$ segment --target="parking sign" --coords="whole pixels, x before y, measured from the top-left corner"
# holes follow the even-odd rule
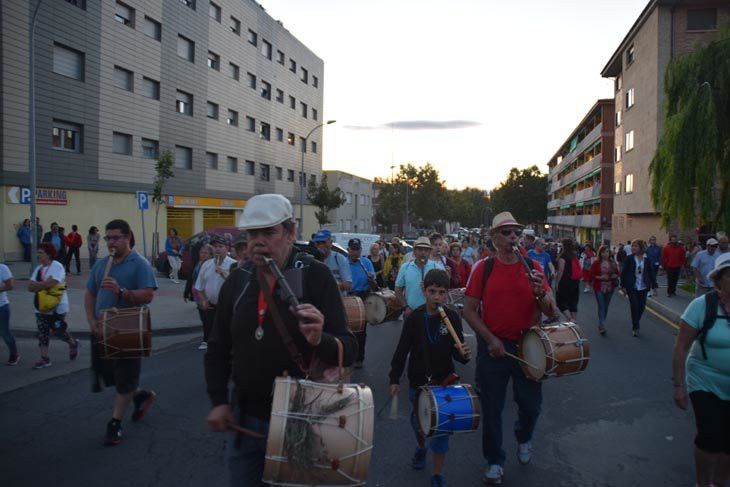
[[[149,208],[149,203],[148,192],[142,191],[138,191],[137,193],[136,191],[136,196],[139,210],[148,210]]]

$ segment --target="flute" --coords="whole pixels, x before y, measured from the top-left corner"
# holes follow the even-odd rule
[[[464,355],[463,345],[442,306],[438,306],[437,308],[446,326],[458,348],[462,356]]]
[[[111,268],[113,264],[113,259],[115,255],[116,251],[113,247],[109,252],[109,258],[106,263],[103,276],[102,281],[106,278],[107,278],[110,272]]]
[[[263,258],[275,277],[276,280],[283,292],[283,298],[287,301],[289,305],[296,309],[300,303],[274,260],[265,256]]]

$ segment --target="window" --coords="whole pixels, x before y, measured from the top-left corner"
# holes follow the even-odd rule
[[[624,184],[625,193],[633,193],[634,179],[634,175],[632,174],[627,174],[625,177],[625,186]]]
[[[247,130],[251,132],[255,132],[255,120],[253,117],[247,116],[246,118],[247,126]]]
[[[160,87],[159,82],[150,78],[144,77],[143,76],[141,86],[141,93],[142,95],[152,99],[159,100]]]
[[[635,49],[633,44],[627,49],[626,54],[626,62],[627,66],[631,64],[634,61],[635,57]]]
[[[227,157],[227,168],[229,172],[233,173],[237,173],[238,171],[238,162],[237,158],[228,156],[230,157]]]
[[[635,101],[635,93],[634,88],[632,88],[628,90],[627,89],[625,103],[627,109],[631,108],[634,105]]]
[[[283,142],[283,131],[282,129],[277,127],[275,130],[276,130],[276,140],[280,142]]]
[[[706,30],[713,30],[717,29],[717,8],[707,8],[703,9],[687,9],[687,31]]]
[[[248,84],[250,88],[255,89],[256,89],[256,76],[253,74],[249,72],[247,74]]]
[[[276,179],[280,181],[283,180],[283,168],[279,167],[276,167]]]
[[[306,140],[304,137],[300,137],[300,151],[306,153],[307,151],[306,144]]]
[[[266,140],[270,140],[270,125],[267,123],[261,122],[260,135],[262,139]]]
[[[625,149],[627,152],[633,149],[634,147],[634,132],[633,130],[628,132],[625,135]]]
[[[312,115],[312,119],[316,121],[317,119],[318,121],[318,113],[317,109],[313,108],[311,110]]]
[[[257,33],[250,29],[248,29],[248,42],[253,45],[256,46],[258,42],[258,38]]]
[[[127,91],[133,91],[133,72],[115,65],[114,69],[113,78],[114,85],[119,88],[123,89]]]
[[[311,176],[310,174],[310,184],[315,185],[317,184],[317,179],[316,175],[312,174]]]
[[[240,76],[240,71],[239,66],[233,63],[229,63],[229,73],[232,79],[238,81]]]
[[[622,153],[621,146],[616,146],[615,149],[614,158],[615,156],[615,162],[617,163],[621,161]]]
[[[86,7],[85,0],[65,0],[69,3],[84,10],[86,10]]]
[[[192,149],[189,147],[175,145],[175,154],[174,167],[185,169],[192,169]]]
[[[284,99],[284,94],[283,90],[279,89],[277,89],[276,92],[276,101],[282,103],[283,103]]]
[[[156,140],[143,138],[141,139],[142,151],[142,157],[152,159],[157,159],[159,155],[159,142]]]
[[[271,100],[271,84],[267,82],[262,80],[261,83],[261,96],[267,100]]]
[[[315,141],[311,141],[311,152],[313,153],[317,153],[317,142]]]
[[[270,165],[261,163],[260,166],[260,174],[261,180],[268,181],[270,180]]]
[[[177,50],[177,55],[191,62],[194,62],[194,48],[195,46],[193,41],[181,35],[178,35]]]
[[[220,69],[220,56],[215,53],[211,51],[208,51],[208,57],[207,59],[208,67],[219,71]]]
[[[300,102],[301,112],[301,114],[303,118],[307,118],[308,111],[308,107],[306,103]]]
[[[207,169],[211,169],[216,170],[218,169],[218,154],[210,152],[206,152]]]
[[[270,60],[272,59],[272,44],[267,41],[264,39],[262,39],[261,48],[261,52],[263,56]]]
[[[286,64],[285,63],[285,55],[281,50],[277,50],[277,62],[282,65]]]
[[[215,103],[208,101],[207,104],[207,117],[212,119],[216,119],[216,121],[219,117],[219,105]]]
[[[621,193],[621,183],[620,181],[616,181],[615,184],[615,194],[617,194],[617,195]]]
[[[295,144],[295,134],[290,132],[289,131],[287,138],[287,143],[292,146],[296,145]]]
[[[352,204],[352,193],[348,192],[347,192],[345,196],[346,196],[346,204]]]
[[[54,42],[53,53],[53,72],[64,76],[79,80],[84,80],[84,61],[85,55],[81,52]]]
[[[255,165],[254,161],[246,160],[245,163],[245,170],[246,170],[245,174],[250,176],[254,176],[255,174]]]
[[[228,112],[228,116],[227,121],[228,125],[234,126],[238,126],[238,124],[239,116],[237,111],[229,109]]]
[[[177,89],[176,104],[176,112],[191,116],[193,115],[193,95]]]
[[[195,10],[196,5],[195,4],[195,0],[179,0],[182,4],[194,10]]]
[[[53,120],[52,135],[52,145],[53,149],[74,152],[81,152],[81,142],[82,126],[57,120]]]
[[[622,87],[622,77],[623,76],[619,75],[615,78],[615,91],[618,92]]]
[[[229,26],[231,31],[235,34],[240,36],[241,30],[241,25],[240,21],[236,18],[232,16],[230,18],[230,24]]]
[[[144,34],[156,40],[161,41],[161,24],[148,16],[144,16],[143,25],[142,29]]]
[[[301,81],[306,84],[308,84],[309,76],[308,70],[302,67],[301,68]]]
[[[117,132],[113,132],[113,137],[112,152],[116,154],[128,155],[132,155],[132,135]]]
[[[287,169],[287,181],[292,182],[294,181],[294,170],[289,169],[288,171]]]
[[[134,28],[134,9],[127,5],[117,0],[115,7],[115,14],[114,19],[118,22],[128,26]]]
[[[615,115],[616,121],[615,119],[616,125],[617,127],[621,125],[622,121],[622,114],[621,110],[617,110]]]
[[[306,185],[306,173],[299,172],[299,178],[298,176],[299,182],[299,186],[305,187]]]
[[[312,76],[312,86],[316,88],[318,87],[319,83],[318,77],[316,76]]]
[[[221,21],[221,7],[216,4],[210,1],[209,6],[209,16],[214,20],[220,23]]]
[[[296,109],[296,98],[290,95],[289,98],[289,104],[291,109]]]
[[[291,72],[296,73],[297,69],[297,64],[295,60],[291,59],[290,60],[290,66],[289,68]]]

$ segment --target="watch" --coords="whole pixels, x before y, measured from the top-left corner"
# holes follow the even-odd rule
[[[120,287],[118,292],[117,295],[121,297],[122,297],[125,292],[127,291],[126,288]]]

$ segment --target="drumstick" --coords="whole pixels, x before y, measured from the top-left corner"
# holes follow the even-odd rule
[[[463,345],[444,310],[442,306],[438,306],[437,308],[441,316],[441,317],[450,333],[454,341],[457,345],[461,355],[465,355],[463,348]]]
[[[253,431],[249,429],[240,426],[236,424],[231,421],[227,421],[227,426],[231,429],[240,433],[256,438],[263,439],[268,436]]]
[[[527,361],[515,355],[505,351],[505,355],[506,355],[527,365],[532,368],[540,370],[538,369],[540,368]]]
[[[398,419],[398,395],[393,395],[392,398],[389,414],[389,419]]]

